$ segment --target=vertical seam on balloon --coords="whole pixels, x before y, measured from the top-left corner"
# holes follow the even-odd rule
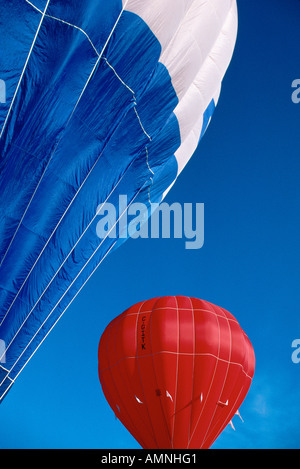
[[[248,366],[245,366],[245,368],[244,368],[245,362],[242,366],[242,364],[238,364],[242,367],[241,372],[244,373],[245,377],[250,379],[250,386],[252,381],[253,376],[252,378],[249,374],[248,376]],[[217,438],[229,422],[231,420],[227,418],[224,424],[219,431],[216,436],[215,439]],[[239,399],[243,389],[245,386],[245,384],[243,384],[243,387],[238,394],[234,403],[233,408]],[[250,349],[251,348],[247,347],[247,354],[249,360],[249,353]],[[232,365],[238,363],[231,362]],[[248,365],[248,359],[247,361],[247,365]],[[245,338],[245,333],[244,336]]]
[[[222,432],[224,429],[229,423],[231,419],[230,417],[227,417],[224,423],[221,427],[217,433],[214,437],[213,442],[215,441]],[[239,398],[240,394],[241,394],[242,390],[241,390],[238,395],[234,403],[235,406],[235,404]],[[217,424],[215,423],[216,424],[212,427],[211,434],[215,428]],[[208,436],[205,441],[204,443],[208,441],[210,436]],[[229,414],[230,416],[230,413]]]
[[[99,380],[101,385],[103,389],[103,393],[106,398],[107,401],[113,401],[110,391],[107,386],[105,381],[104,380],[104,375],[103,371],[105,370],[100,369],[100,360],[98,356],[98,370]],[[116,411],[113,409],[112,409],[115,414],[115,417],[118,418],[117,415]],[[120,409],[117,405],[117,409],[120,413]],[[111,332],[107,330],[107,334]],[[108,371],[109,367],[104,371]],[[106,392],[106,396],[105,394]]]
[[[68,118],[65,125],[64,130],[67,128],[87,87],[92,77],[107,46],[111,38],[113,33],[117,26],[122,15],[129,0],[126,1],[112,29],[103,47],[101,52],[98,57],[90,74],[73,109]],[[37,185],[28,203],[24,213],[21,218],[13,236],[5,253],[0,263],[0,268],[6,256],[17,233],[31,203],[38,189],[47,169],[60,142],[62,138],[62,135],[57,142],[41,175]],[[47,6],[50,1],[49,0],[48,1]],[[0,137],[1,138],[2,133]]]
[[[135,424],[135,420],[132,417],[130,412],[127,412],[131,422],[132,422],[132,426],[135,431],[137,437],[139,434],[139,430],[138,432],[137,428]],[[114,346],[115,350],[115,355],[117,358],[116,347],[116,342],[118,329],[120,326],[121,321],[120,321],[115,324],[115,342]],[[120,394],[116,385],[115,384],[116,391],[117,389],[119,396]],[[130,390],[129,389],[127,395],[128,393],[129,398],[131,397],[129,393]],[[144,442],[143,437],[142,440],[143,444]],[[112,373],[111,371],[111,375],[112,377]],[[126,404],[124,407],[126,408]],[[124,318],[123,319],[124,321]],[[119,362],[120,364],[120,361]],[[111,368],[112,370],[112,367]],[[137,413],[138,415],[138,412]]]
[[[206,437],[213,420],[217,408],[217,404],[219,401],[223,391],[225,383],[223,381],[223,385],[220,393],[219,398],[217,401],[215,409],[212,416],[209,424],[207,427],[205,435],[204,435],[200,449],[202,448],[206,440]],[[220,323],[218,319],[219,331],[219,349],[220,351],[221,337],[221,332]],[[227,362],[227,366],[226,377],[228,372],[229,366],[229,362]],[[224,314],[223,317],[224,319]]]
[[[151,356],[153,369],[153,373],[155,378],[155,381],[158,388],[158,381],[155,369],[154,357],[152,343],[152,320],[153,312],[153,308],[152,306],[152,311],[150,315],[150,336],[151,352]],[[160,398],[160,404],[162,411],[162,412],[166,426],[166,428],[170,441],[171,445],[172,443],[171,436],[169,430],[166,416],[164,411],[164,407]]]
[[[214,442],[222,432],[224,428],[228,425],[232,417],[230,417],[230,412],[229,415],[226,419],[224,423],[219,430],[214,438]],[[233,408],[240,397],[241,393],[242,393],[242,389],[241,389],[238,394],[234,402],[233,406]],[[211,432],[213,431],[213,430],[216,426],[216,424],[215,424]],[[209,435],[208,438],[207,437],[206,442],[209,438]]]
[[[218,343],[218,358],[220,357],[221,339],[221,335],[220,322],[218,318],[217,317],[218,329],[219,338]],[[213,379],[212,379],[209,391],[207,396],[207,400],[209,395],[209,394],[212,388],[213,382],[216,375],[216,370],[219,362],[217,359],[216,364],[216,366],[215,367]],[[202,442],[200,448],[200,450],[204,443],[204,439],[203,437]]]
[[[9,373],[10,373],[25,351],[32,341],[36,336],[43,326],[69,290],[91,260],[101,246],[104,241],[109,235],[121,218],[128,208],[139,194],[144,186],[142,187],[133,198],[124,210],[110,230],[87,261],[73,280],[62,296],[51,311],[38,330],[24,349],[18,359],[10,370]],[[28,319],[29,314],[13,338],[4,352],[5,353],[11,345],[22,328]],[[30,313],[30,315],[35,308],[37,302]],[[115,241],[114,246],[117,241]],[[44,290],[43,294],[46,292]]]
[[[191,428],[193,412],[194,394],[194,385],[195,365],[195,361],[196,333],[195,314],[192,300],[193,299],[189,298],[191,303],[192,308],[193,326],[193,371],[192,386],[191,403],[190,420],[188,438],[188,443],[190,440]]]
[[[176,409],[177,399],[178,379],[179,357],[179,346],[180,334],[179,315],[178,304],[176,296],[174,296],[175,302],[176,302],[177,316],[177,356],[176,375],[175,393],[174,404],[174,416],[173,425],[172,438],[171,445],[173,449],[173,442],[175,430]]]
[[[136,428],[132,419],[129,412],[127,411],[126,407],[127,406],[123,404],[123,401],[120,394],[114,379],[113,374],[111,370],[111,367],[109,367],[109,370],[112,382],[116,393],[119,398],[119,402],[122,403],[122,407],[124,408],[126,413],[128,417],[129,422],[131,422],[132,426],[135,430],[136,432]],[[106,345],[107,357],[108,363],[110,364],[108,347],[109,339],[111,331],[110,329],[108,336]]]
[[[86,36],[97,55],[99,56],[99,53],[96,48],[89,36],[83,29],[73,24],[61,19],[48,14],[45,14],[45,16],[49,18],[63,23],[76,29],[80,31]],[[24,0],[29,4],[36,10],[40,13],[43,14],[43,12],[31,2],[28,0]]]
[[[247,351],[247,357],[245,361],[246,361],[246,365],[245,368],[247,372],[248,375],[249,369],[249,362],[250,356],[249,358],[250,349],[249,345],[247,339],[246,341],[245,333],[243,333],[243,338]]]
[[[246,365],[244,370],[244,365],[240,365],[242,368],[241,372],[242,371],[246,377],[250,379],[250,384],[251,386],[252,378],[249,374],[248,376],[248,366],[247,367]],[[224,424],[219,431],[216,436],[215,439],[217,438],[226,426],[227,424],[228,426],[229,419],[227,418]],[[238,394],[234,403],[233,408],[239,399],[242,392],[242,390],[245,386],[245,384],[243,384],[243,387]],[[248,365],[249,357],[249,347],[245,347],[247,348],[247,365]],[[230,363],[233,364],[234,364],[234,362]],[[245,335],[244,336],[245,338]]]
[[[42,14],[38,28],[36,32],[30,49],[27,57],[21,74],[14,94],[8,111],[0,134],[0,139],[1,139],[5,128],[12,109],[15,100],[26,69],[33,49],[35,44],[42,24],[47,10],[50,2],[50,0],[48,0],[44,10]]]
[[[219,398],[217,402],[219,402],[221,398],[225,385],[231,363],[232,343],[232,336],[230,324],[226,315],[223,312],[224,316],[222,316],[226,319],[230,335],[230,340],[229,359],[227,364],[227,368],[225,376],[222,387],[220,393]],[[208,426],[207,427],[206,432],[203,439],[202,446],[204,445],[206,441],[209,437],[209,431],[213,421],[215,415],[217,410],[217,403],[213,414],[210,422]],[[219,308],[222,312],[221,308]]]
[[[152,422],[149,412],[146,398],[144,388],[141,377],[139,360],[139,356],[137,344],[138,343],[137,336],[138,332],[137,332],[139,316],[142,308],[146,302],[145,300],[140,306],[139,309],[137,316],[136,323],[135,335],[136,347],[136,356],[138,372],[141,386],[145,402],[145,405],[149,420],[150,425],[153,433],[153,438],[157,447],[158,449],[159,447],[155,435],[155,433]]]
[[[219,333],[218,348],[218,353],[216,357],[216,361],[214,369],[213,375],[208,392],[204,402],[203,405],[202,409],[196,423],[188,444],[188,446],[189,446],[200,421],[204,408],[205,410],[205,405],[208,400],[209,395],[212,388],[213,382],[216,374],[216,370],[219,362],[220,348],[220,327],[218,317],[218,315],[214,314],[215,317],[217,321]]]

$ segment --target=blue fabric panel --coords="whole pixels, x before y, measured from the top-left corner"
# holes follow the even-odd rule
[[[33,8],[22,0],[8,0],[4,2],[0,2],[0,24],[1,38],[0,61],[1,79],[5,81],[6,89],[6,103],[1,103],[0,108],[0,130],[2,127],[24,66],[40,20],[41,15],[36,13]]]
[[[46,16],[19,90],[20,97],[1,143],[2,158],[0,207],[3,224],[1,252],[0,307],[2,321],[0,335],[8,345],[6,358],[11,378],[15,377],[88,277],[116,241],[109,238],[101,242],[96,234],[96,207],[106,200],[118,204],[118,195],[126,194],[129,200],[149,202],[149,189],[154,201],[159,201],[163,192],[176,176],[177,168],[174,153],[180,144],[179,126],[173,112],[178,101],[167,70],[159,62],[160,44],[144,22],[134,14],[125,12],[100,60],[84,33]],[[75,12],[68,9],[68,2],[59,2],[46,13],[76,24]],[[89,30],[89,37],[96,33],[94,13],[90,24],[86,18],[85,31]],[[97,66],[79,102],[78,98],[97,61]],[[161,167],[170,161],[172,170],[162,177]],[[46,43],[44,34],[55,38],[56,45]],[[93,43],[97,49],[103,44],[93,37]],[[43,63],[52,64],[44,68]]]
[[[110,238],[100,240],[95,232],[99,217],[96,213],[97,207],[106,201],[118,207],[120,195],[126,195],[129,202],[144,202],[150,211],[152,203],[161,201],[162,195],[176,177],[178,169],[175,153],[181,144],[179,124],[173,111],[178,102],[168,71],[159,61],[161,46],[157,39],[140,17],[125,11],[105,48],[106,42],[121,12],[122,5],[120,0],[97,0],[84,0],[80,2],[57,0],[49,5],[39,31],[0,141],[0,337],[8,346],[6,353],[6,367],[10,370],[9,379],[15,378],[104,257],[124,241]],[[0,114],[1,130],[6,117],[41,19],[41,13],[22,0],[7,1],[10,16],[0,5],[0,29],[10,28],[7,50],[0,52],[8,87],[8,102]],[[203,134],[214,109],[213,101],[204,115]],[[3,373],[0,377],[0,398],[9,380]],[[48,2],[41,0],[34,4],[43,12]],[[20,20],[12,14],[13,4],[20,12]]]
[[[215,110],[215,103],[213,99],[212,100],[204,113],[203,118],[203,125],[201,133],[200,140],[201,140],[205,133],[208,127],[210,121],[212,117]]]

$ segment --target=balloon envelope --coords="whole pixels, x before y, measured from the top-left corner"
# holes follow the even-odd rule
[[[152,205],[161,201],[196,148],[207,127],[218,100],[221,82],[233,52],[237,29],[236,0],[80,0],[8,0],[0,3],[0,34],[2,43],[0,53],[2,94],[5,85],[5,104],[1,95],[0,119],[0,339],[6,348],[0,357],[0,400],[64,312],[109,252],[123,241],[116,236],[111,236],[116,224],[133,202],[143,202],[148,216]],[[97,232],[99,210],[106,202],[116,207],[117,217],[108,219],[109,231],[100,239]],[[127,203],[120,207],[119,195],[126,195]]]
[[[99,377],[105,397],[116,415],[144,449],[168,449],[209,448],[237,412],[249,389],[254,374],[255,360],[253,348],[247,336],[231,313],[206,301],[180,296],[171,296],[148,300],[134,305],[112,321],[105,330],[100,340],[98,356],[99,364]]]

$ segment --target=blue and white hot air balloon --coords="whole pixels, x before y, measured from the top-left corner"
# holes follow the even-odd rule
[[[0,3],[0,78],[5,85],[5,103],[0,103],[0,339],[2,343],[0,361],[0,401],[31,357],[107,254],[122,241],[108,236],[100,240],[96,233],[97,208],[106,202],[118,205],[119,195],[127,195],[128,204],[139,201],[150,206],[161,201],[191,157],[207,127],[218,100],[222,80],[231,59],[237,35],[237,13],[236,0],[8,0]]]

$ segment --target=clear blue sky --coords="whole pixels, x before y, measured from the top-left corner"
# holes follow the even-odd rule
[[[300,258],[299,241],[300,215],[300,143],[299,139],[300,105],[291,103],[292,81],[300,77],[299,45],[300,41],[300,2],[296,0],[238,0],[239,14],[239,34],[234,56],[224,82],[220,101],[211,124],[198,150],[167,197],[166,202],[203,202],[205,206],[205,244],[199,251],[185,250],[183,240],[130,240],[106,259],[22,373],[0,408],[0,448],[139,448],[138,444],[116,418],[103,397],[97,374],[97,349],[100,336],[108,323],[130,305],[153,296],[180,294],[203,298],[231,311],[249,336],[256,353],[256,371],[251,389],[240,410],[244,423],[234,417],[235,433],[229,426],[214,444],[213,448],[300,448],[299,419],[300,366],[291,362],[291,342],[300,336],[299,303]]]

